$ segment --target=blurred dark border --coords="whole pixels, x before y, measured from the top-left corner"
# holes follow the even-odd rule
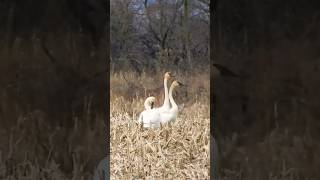
[[[213,65],[215,61],[215,44],[217,43],[215,38],[215,31],[217,28],[217,22],[215,21],[217,14],[217,7],[218,1],[216,0],[211,0],[210,3],[210,136],[210,179],[214,179],[214,175],[217,173],[215,168],[216,166],[215,162],[216,158],[215,159],[216,154],[212,151],[217,147],[213,147],[217,145],[212,143],[214,142],[213,138],[215,137],[215,113],[215,98],[214,91],[213,70]]]
[[[216,166],[222,166],[224,170],[224,178],[265,179],[269,178],[280,179],[285,179],[290,175],[294,179],[318,179],[320,175],[317,169],[319,165],[319,125],[318,120],[320,115],[317,110],[319,106],[319,78],[318,74],[320,65],[319,47],[320,17],[319,13],[320,3],[312,0],[304,2],[298,1],[224,1],[210,0],[210,31],[211,35],[210,42],[210,98],[211,102],[210,111],[210,124],[211,142],[210,147],[211,179],[215,177]],[[228,68],[218,64],[220,63],[228,64]],[[224,154],[221,160],[220,154]],[[215,73],[218,68],[219,74]]]
[[[107,64],[106,66],[108,75],[107,77],[108,81],[107,85],[108,93],[106,101],[106,122],[107,120],[106,127],[106,153],[107,157],[109,157],[108,160],[109,160],[107,165],[109,172],[108,174],[109,176],[108,178],[110,179],[110,0],[107,0],[107,11],[108,9],[107,16],[107,33],[106,35],[108,46],[106,50],[106,58]]]

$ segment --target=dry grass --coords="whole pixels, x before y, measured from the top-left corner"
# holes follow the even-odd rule
[[[288,128],[283,130],[278,128],[276,128],[262,140],[257,142],[250,142],[241,138],[241,135],[235,133],[233,137],[220,139],[220,148],[223,149],[221,156],[222,169],[220,169],[221,175],[221,179],[232,180],[242,179],[251,180],[259,179],[264,180],[302,180],[307,179],[312,180],[319,179],[319,173],[318,169],[319,165],[319,153],[320,147],[315,139],[314,139],[307,133],[303,135],[293,135]],[[251,140],[257,137],[246,137]]]
[[[48,118],[44,112],[37,110],[20,116],[17,120],[12,122],[16,125],[9,129],[0,128],[0,179],[14,180],[27,179],[39,180],[41,179],[64,180],[81,180],[92,179],[95,166],[96,166],[105,153],[104,148],[104,117],[98,116],[94,119],[79,117],[73,117],[74,127],[70,128],[62,127],[53,127],[48,124]]]
[[[210,149],[209,151],[210,130],[209,125],[210,121],[209,116],[209,77],[205,75],[199,75],[198,78],[202,78],[203,81],[196,80],[188,83],[189,86],[185,89],[178,89],[176,95],[180,112],[176,121],[165,125],[158,129],[143,129],[136,123],[138,114],[144,109],[143,104],[145,99],[144,92],[132,92],[131,99],[120,93],[126,92],[127,88],[133,89],[128,82],[136,83],[135,76],[130,73],[124,73],[125,80],[120,74],[114,74],[111,78],[111,100],[110,104],[111,110],[110,118],[111,132],[111,166],[110,171],[111,175],[111,179],[203,179],[209,179],[209,158]],[[161,79],[162,75],[156,75],[152,77],[143,74],[138,81],[141,82],[160,82],[151,84],[151,89],[162,85]],[[199,97],[195,95],[197,88],[202,88],[206,91]],[[187,92],[187,100],[181,95],[183,91]],[[186,82],[186,80],[178,77],[188,77],[186,76],[178,75],[177,79]],[[141,90],[146,89],[144,85]],[[154,77],[160,76],[160,79]]]
[[[2,60],[0,84],[0,179],[14,180],[19,179],[30,179],[34,180],[47,179],[58,180],[62,179],[81,180],[92,179],[95,166],[106,153],[105,146],[105,125],[106,119],[96,99],[102,99],[100,95],[96,95],[95,91],[102,89],[94,86],[83,92],[84,87],[88,87],[84,77],[94,84],[103,84],[102,80],[94,80],[91,75],[105,68],[101,63],[105,64],[105,45],[96,52],[95,56],[91,56],[89,37],[74,33],[62,33],[61,36],[55,33],[46,33],[46,45],[56,60],[54,64],[46,54],[38,38],[40,34],[35,34],[34,38],[28,38],[16,37],[11,48],[3,37],[0,41],[0,59]],[[77,84],[81,85],[79,89]],[[81,78],[79,82],[77,78]]]
[[[261,47],[254,48],[252,55],[247,55],[258,61],[252,61],[252,65],[247,65],[239,61],[238,68],[244,66],[247,72],[251,72],[253,76],[247,80],[243,79],[227,81],[227,78],[216,78],[214,89],[219,100],[217,105],[218,109],[215,124],[220,133],[216,140],[220,144],[221,154],[221,179],[234,180],[242,179],[251,180],[313,180],[320,179],[320,148],[319,141],[320,137],[319,108],[319,81],[318,70],[313,70],[320,65],[315,57],[318,50],[313,43],[305,39],[295,41],[284,39],[279,39],[272,48],[268,49]],[[247,104],[247,113],[241,113],[241,101]],[[246,102],[233,97],[247,96],[250,100]],[[231,67],[236,62],[230,60]],[[226,65],[228,60],[224,58]],[[229,52],[225,54],[233,54]]]

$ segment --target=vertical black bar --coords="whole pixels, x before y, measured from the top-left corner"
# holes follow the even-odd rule
[[[106,43],[106,55],[106,62],[105,66],[106,70],[103,72],[106,73],[104,77],[104,95],[102,96],[104,100],[103,107],[105,116],[103,117],[104,123],[104,127],[105,131],[104,140],[105,145],[104,149],[106,153],[105,156],[99,163],[96,167],[94,174],[93,180],[105,180],[110,179],[110,0],[106,0],[104,5],[107,10],[106,15],[105,37]]]
[[[106,102],[106,143],[107,157],[108,161],[107,166],[108,173],[107,178],[110,179],[110,0],[107,0],[107,8],[109,12],[107,12],[107,16],[106,39],[107,43],[106,56],[107,79],[107,97],[105,102]]]
[[[214,138],[215,131],[214,127],[215,121],[215,108],[215,97],[214,90],[213,73],[213,69],[212,71],[214,61],[216,57],[217,41],[218,38],[215,33],[216,33],[218,24],[217,19],[217,4],[218,6],[217,0],[211,0],[210,3],[210,179],[216,179],[217,175],[217,155],[217,151],[216,142]]]

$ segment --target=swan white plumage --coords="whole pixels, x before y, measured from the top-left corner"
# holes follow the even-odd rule
[[[164,111],[161,111],[160,114],[161,123],[166,123],[170,121],[172,121],[176,119],[178,114],[178,107],[176,103],[173,98],[172,93],[175,87],[182,86],[182,83],[179,82],[175,80],[176,81],[173,81],[170,87],[169,94],[169,99],[172,107],[168,110]]]
[[[171,73],[172,72],[166,72],[164,76],[164,82],[163,80],[164,86],[164,95],[165,93],[164,101],[163,105],[159,108],[158,109],[160,112],[169,110],[170,108],[170,103],[168,95],[168,89],[167,84],[168,80],[169,80],[173,77]]]
[[[142,112],[139,119],[139,123],[143,123],[143,127],[147,128],[154,127],[160,127],[161,122],[162,123],[166,123],[170,121],[175,120],[178,114],[178,107],[174,100],[172,96],[172,93],[175,87],[182,85],[182,84],[177,81],[173,81],[172,85],[170,86],[169,95],[169,99],[172,105],[172,107],[166,110],[167,109],[163,109],[163,107],[146,110]]]
[[[150,110],[154,109],[154,105],[156,98],[152,96],[151,96],[147,98],[144,103],[145,109],[142,113],[141,111],[138,121],[140,124],[142,121],[146,121],[146,119],[154,118],[153,114],[150,112],[154,112]]]
[[[141,119],[138,120],[140,120],[139,123],[142,123],[143,127],[146,128],[150,128],[159,127],[160,125],[161,120],[160,118],[160,114],[158,109],[149,109],[151,110],[146,110],[141,113],[142,115],[141,114]]]
[[[151,96],[147,98],[146,99],[144,103],[144,105],[146,110],[153,109],[155,101],[156,101],[156,98],[152,96]]]

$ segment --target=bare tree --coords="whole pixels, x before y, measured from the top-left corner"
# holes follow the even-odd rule
[[[190,44],[189,27],[189,0],[184,0],[184,24],[184,47],[185,57],[190,68],[192,65],[190,50]]]
[[[128,68],[133,69],[140,73],[144,69],[156,69],[156,71],[162,68],[169,68],[173,65],[182,67],[179,69],[186,69],[187,66],[192,67],[193,61],[197,61],[197,65],[202,66],[207,62],[209,50],[209,14],[207,14],[208,6],[205,2],[185,0],[161,0],[157,1],[145,0],[123,0],[111,2],[111,36],[112,66],[115,70],[118,67],[123,69]]]

